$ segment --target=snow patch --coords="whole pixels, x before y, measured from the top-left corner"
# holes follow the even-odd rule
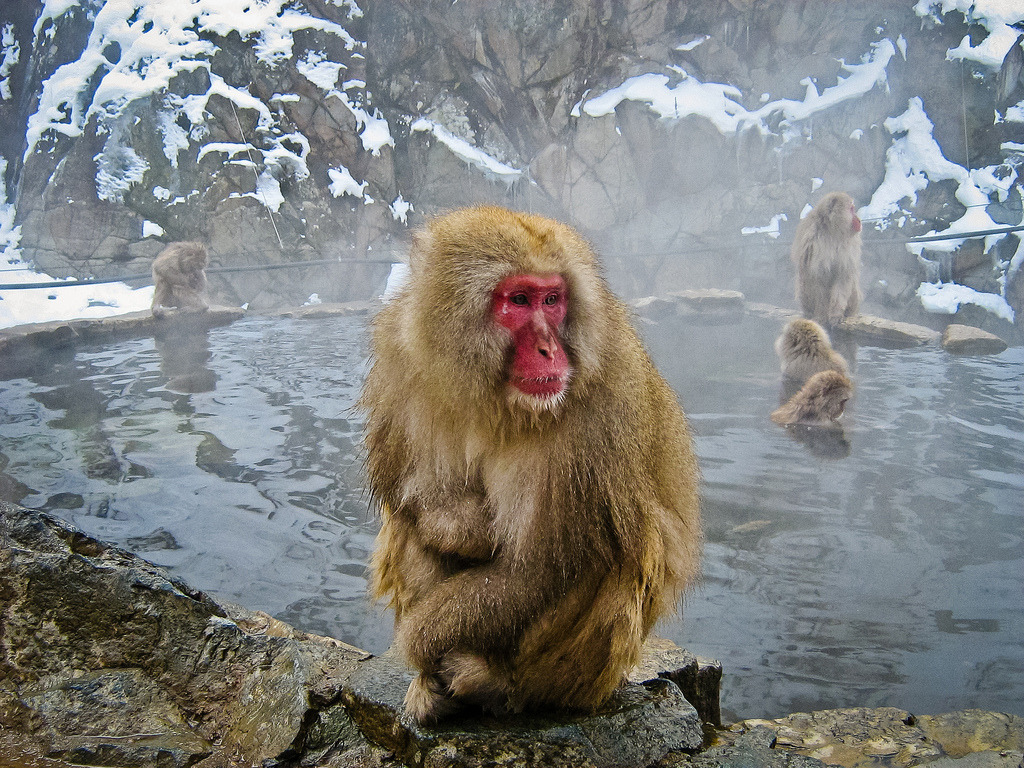
[[[780,222],[788,220],[787,214],[781,213],[773,216],[769,223],[761,227],[745,227],[741,229],[741,235],[761,234],[765,234],[773,238],[778,238],[780,235]]]
[[[499,161],[483,151],[473,146],[466,141],[456,136],[439,124],[421,116],[410,127],[412,132],[429,132],[457,156],[468,164],[497,177],[511,180],[521,175],[522,171]]]
[[[20,45],[14,35],[14,24],[7,23],[0,31],[0,65],[0,100],[8,100],[13,96],[9,81],[11,72],[20,60]]]
[[[350,171],[344,166],[327,170],[331,181],[329,188],[330,193],[336,198],[344,195],[348,195],[358,198],[362,198],[364,194],[367,183],[366,181],[358,182],[352,177]]]
[[[962,304],[974,304],[1011,323],[1014,319],[1014,312],[1004,298],[995,294],[980,292],[965,286],[953,283],[925,283],[920,285],[916,293],[926,311],[937,314],[955,314]]]
[[[645,103],[664,120],[676,120],[689,116],[706,117],[724,136],[754,126],[764,135],[772,134],[769,119],[779,116],[786,122],[801,121],[843,102],[860,97],[878,85],[886,85],[886,67],[897,51],[891,39],[874,42],[859,64],[841,64],[849,76],[838,78],[838,83],[819,93],[811,79],[805,79],[806,93],[802,101],[783,99],[768,102],[755,111],[749,111],[739,102],[743,94],[734,86],[718,83],[703,83],[679,67],[671,67],[681,78],[676,85],[669,87],[670,78],[666,75],[650,73],[629,78],[620,85],[585,101],[581,111],[592,117],[601,117],[612,113],[621,102],[627,100]]]
[[[390,205],[389,208],[394,219],[404,224],[407,224],[407,214],[413,210],[412,204],[404,200],[400,193]]]

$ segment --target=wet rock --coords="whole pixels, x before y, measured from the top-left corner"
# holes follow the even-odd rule
[[[43,514],[0,502],[0,594],[5,609],[0,621],[0,754],[4,751],[8,733],[17,734],[40,758],[51,757],[82,764],[184,766],[202,759],[210,767],[234,760],[251,765],[288,753],[300,737],[318,690],[334,693],[366,654],[336,641],[297,633],[260,633],[261,615],[221,604],[167,576],[164,571],[119,548],[103,544]]]
[[[774,720],[747,720],[732,726],[726,734],[746,734],[769,728],[775,735],[777,748],[849,768],[864,768],[881,765],[903,768],[925,764],[947,768],[1018,768],[1024,748],[1024,719],[1013,715],[977,710],[968,710],[938,715],[917,717],[904,710],[893,708],[854,708],[795,714]],[[729,735],[724,735],[724,741],[734,743]]]
[[[84,765],[150,764],[178,768],[190,765],[212,753],[212,745],[189,728],[180,709],[162,688],[137,669],[115,669],[93,673],[87,672],[65,680],[59,674],[41,678],[38,683],[23,687],[21,703],[41,721],[40,735],[49,742],[49,755],[72,763]]]
[[[1013,768],[1022,762],[1024,722],[1017,716],[974,710],[917,718],[900,709],[852,709],[796,714],[774,720],[746,720],[720,732],[708,727],[718,721],[719,663],[700,659],[666,641],[652,641],[627,683],[595,714],[536,713],[499,719],[468,711],[434,728],[421,727],[404,717],[403,696],[413,673],[391,651],[377,658],[334,640],[304,633],[267,615],[213,600],[126,551],[91,538],[41,512],[0,503],[0,762],[54,768],[72,765],[221,768],[248,765],[348,768],[414,766],[659,766],[811,768],[824,764],[905,768],[929,762],[941,768]],[[706,734],[714,734],[714,745],[700,752]]]
[[[939,340],[939,333],[923,326],[867,315],[859,315],[841,322],[838,328],[853,335],[860,342],[895,348],[906,348],[934,343]]]
[[[720,697],[722,676],[722,665],[719,661],[698,657],[668,640],[658,638],[650,638],[645,645],[640,663],[630,672],[629,681],[640,683],[660,677],[671,680],[679,687],[687,701],[691,703],[704,723],[716,727],[721,727]]]
[[[696,756],[681,759],[671,766],[692,766],[696,768],[765,768],[824,768],[825,764],[820,760],[776,748],[776,738],[773,730],[766,727],[757,727],[737,738],[730,746],[718,746]]]
[[[370,313],[380,305],[377,301],[369,300],[365,301],[358,301],[334,303],[325,303],[284,310],[278,313],[281,317],[292,318],[317,318],[341,316],[365,315]]]
[[[929,738],[942,745],[943,751],[951,757],[958,758],[979,751],[1006,751],[1019,753],[1024,752],[1024,718],[1013,715],[973,709],[936,715],[917,717],[918,724]]]
[[[745,733],[752,729],[766,727],[775,731],[776,747],[847,768],[882,764],[904,768],[934,759],[942,755],[942,749],[928,738],[910,713],[896,708],[853,708],[807,713],[798,713],[774,720],[747,720],[730,727],[732,732]]]
[[[1024,762],[1024,753],[1018,752],[1002,752],[987,751],[973,753],[961,758],[946,757],[928,763],[929,768],[1019,768]]]
[[[709,313],[742,314],[744,310],[744,304],[745,298],[742,292],[734,290],[710,289],[689,289],[670,293],[669,296],[680,302],[683,306],[698,312]]]
[[[632,305],[637,314],[644,318],[654,321],[658,321],[673,317],[677,314],[677,306],[675,302],[665,298],[653,296],[649,296],[634,301]]]
[[[219,602],[168,577],[164,571],[119,548],[99,542],[42,513],[0,502],[0,594],[6,609],[0,619],[0,751],[16,748],[36,758],[95,765],[214,766],[280,761],[341,767],[397,764],[479,766],[487,765],[614,766],[650,765],[673,753],[698,750],[705,736],[699,715],[670,677],[678,678],[707,712],[716,713],[720,668],[664,643],[648,658],[652,678],[624,686],[595,715],[543,713],[497,719],[469,711],[433,729],[420,726],[404,717],[403,697],[413,674],[392,652],[376,658],[336,641],[303,633],[262,613]]]
[[[342,702],[362,731],[373,741],[391,750],[406,763],[427,766],[515,766],[522,765],[569,766],[641,766],[653,764],[672,752],[698,750],[704,738],[699,716],[672,681],[658,678],[625,686],[615,693],[610,701],[593,715],[551,713],[525,714],[498,719],[473,712],[448,720],[436,727],[419,726],[403,715],[403,696],[414,674],[390,651],[361,665],[342,694]]]
[[[953,354],[972,355],[999,354],[1007,349],[1008,344],[996,335],[975,327],[955,323],[948,325],[942,335],[941,342],[944,349]]]

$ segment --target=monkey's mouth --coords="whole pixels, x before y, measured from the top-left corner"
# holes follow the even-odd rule
[[[568,376],[545,376],[543,377],[516,377],[511,380],[511,385],[524,394],[534,397],[543,399],[557,397],[564,392],[568,381]]]

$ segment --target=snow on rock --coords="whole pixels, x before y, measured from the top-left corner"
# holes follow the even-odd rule
[[[12,24],[6,24],[0,31],[0,100],[9,100],[12,96],[9,78],[11,73],[20,59],[20,45],[14,35],[14,28]]]
[[[454,154],[467,163],[499,178],[510,180],[522,175],[522,171],[499,161],[482,150],[477,148],[453,134],[441,125],[424,117],[420,117],[412,123],[409,129],[413,132],[429,132],[451,150]]]
[[[917,294],[925,310],[937,314],[955,314],[962,304],[974,304],[1011,323],[1014,319],[1014,311],[1002,297],[995,294],[979,292],[966,286],[953,283],[926,283],[921,284],[917,290]]]
[[[407,214],[413,210],[412,204],[405,200],[400,193],[389,207],[395,220],[402,222],[403,224],[407,223]]]
[[[150,309],[154,288],[150,286],[134,289],[122,283],[113,283],[68,287],[59,287],[63,281],[36,272],[25,266],[21,271],[0,271],[0,283],[15,284],[53,282],[54,289],[39,288],[6,290],[0,289],[0,328],[30,323],[107,317],[119,314]]]
[[[1016,177],[1016,173],[1000,180],[992,168],[969,170],[947,159],[932,134],[933,125],[925,113],[921,99],[915,96],[910,100],[906,112],[885,121],[885,128],[896,137],[887,152],[885,177],[868,204],[858,211],[862,219],[883,221],[903,210],[904,200],[912,206],[917,202],[917,194],[932,183],[950,179],[957,183],[956,199],[967,208],[962,216],[950,224],[943,234],[954,234],[998,227],[985,210],[993,194],[1003,200]],[[928,243],[928,250],[949,252],[963,244],[962,238]],[[987,248],[1004,235],[996,235],[986,241]],[[918,245],[910,249],[919,256],[925,246]]]
[[[329,188],[330,193],[335,197],[339,197],[342,195],[348,195],[362,199],[368,182],[357,182],[351,175],[348,169],[344,167],[328,169],[328,174],[331,180]]]
[[[993,70],[998,70],[1006,54],[1017,39],[1020,33],[1010,25],[1024,20],[1024,3],[1013,0],[919,0],[914,7],[915,14],[923,18],[929,18],[938,23],[942,23],[942,16],[952,12],[959,12],[970,22],[980,24],[988,30],[986,37],[976,46],[972,46],[970,36],[965,36],[958,46],[947,51],[947,60],[968,60],[977,62]]]
[[[43,84],[38,109],[28,121],[25,159],[32,155],[42,138],[53,133],[79,137],[92,117],[100,122],[99,132],[109,134],[103,150],[98,156],[97,191],[100,199],[119,201],[142,177],[146,164],[124,140],[121,120],[129,103],[158,94],[166,94],[158,123],[167,160],[176,168],[179,153],[203,136],[204,115],[210,96],[221,95],[239,108],[256,110],[259,116],[256,129],[271,145],[266,161],[273,174],[294,173],[299,179],[308,175],[304,154],[298,155],[286,148],[297,143],[308,151],[308,141],[295,135],[276,136],[272,130],[276,120],[266,105],[246,90],[231,86],[211,72],[210,61],[219,48],[206,37],[210,34],[225,36],[233,32],[253,41],[256,57],[271,67],[292,55],[294,32],[317,29],[338,36],[349,51],[361,46],[342,26],[290,8],[287,0],[195,0],[183,3],[168,3],[157,0],[107,0],[95,13],[89,38],[81,57],[58,68]],[[299,71],[324,90],[333,89],[343,65],[326,61],[322,55],[310,53],[298,65]],[[167,93],[169,82],[179,73],[205,70],[211,78],[209,91],[184,97]],[[35,34],[53,34],[53,21],[78,4],[63,0],[46,0],[35,27]],[[387,143],[373,117],[367,116],[362,121],[370,127],[373,147]],[[263,197],[277,183],[262,177],[253,196]],[[349,3],[350,18],[358,14],[358,8]]]
[[[780,222],[788,220],[787,214],[781,213],[774,216],[767,225],[760,227],[744,227],[740,230],[742,235],[761,234],[765,234],[773,238],[778,238],[780,235]]]
[[[806,88],[804,100],[782,99],[771,101],[754,111],[749,111],[741,104],[742,92],[734,86],[720,83],[703,83],[679,67],[671,68],[682,78],[676,85],[669,87],[670,78],[666,75],[650,73],[629,78],[623,84],[585,101],[581,110],[592,118],[611,114],[621,102],[627,100],[645,103],[663,119],[674,120],[689,116],[705,117],[722,133],[728,135],[752,126],[765,135],[772,134],[768,119],[781,115],[785,122],[801,121],[836,105],[863,95],[878,85],[886,85],[886,67],[897,50],[891,39],[884,39],[873,44],[860,64],[841,64],[849,76],[839,78],[836,84],[819,93],[810,78],[802,81]]]

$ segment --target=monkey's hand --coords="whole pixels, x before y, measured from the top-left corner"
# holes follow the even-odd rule
[[[459,497],[452,498],[445,504],[422,509],[418,515],[417,526],[423,544],[443,555],[455,556],[462,559],[479,561],[490,560],[494,555],[496,550],[490,530],[491,515],[483,494],[467,493]]]

